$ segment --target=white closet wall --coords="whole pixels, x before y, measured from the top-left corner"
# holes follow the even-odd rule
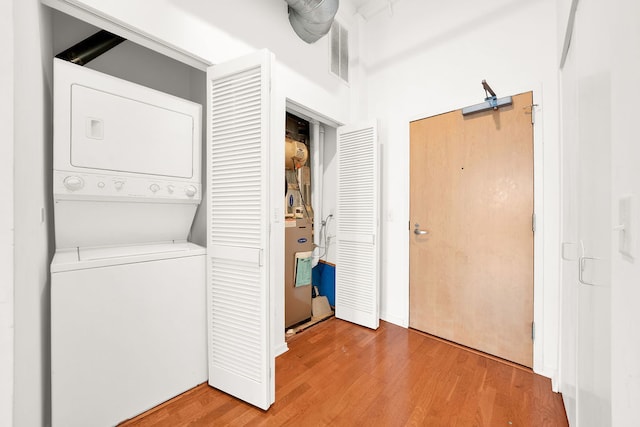
[[[14,352],[13,309],[14,282],[13,271],[13,231],[14,227],[13,198],[13,119],[13,92],[14,80],[13,63],[4,60],[0,66],[0,92],[4,94],[0,103],[0,171],[0,179],[4,184],[0,190],[0,199],[4,201],[0,206],[0,415],[0,425],[13,425],[13,356]],[[13,2],[4,2],[0,8],[0,49],[9,56],[13,56]]]
[[[560,370],[561,386],[570,426],[634,425],[637,421],[636,403],[640,398],[640,344],[635,329],[640,320],[637,302],[640,298],[640,267],[637,250],[629,256],[618,251],[622,232],[612,228],[620,224],[620,199],[631,196],[636,204],[631,216],[631,237],[637,244],[639,216],[637,198],[640,193],[640,172],[637,161],[640,156],[640,146],[637,142],[636,100],[640,94],[636,80],[640,70],[640,57],[628,53],[636,51],[640,41],[637,18],[640,14],[640,5],[635,1],[622,0],[607,4],[591,1],[579,2],[567,61],[562,71],[563,137],[563,182],[562,207],[563,227],[562,322]],[[576,259],[582,255],[601,258],[597,260],[587,259],[582,264]],[[558,7],[568,9],[570,1],[565,0]],[[580,276],[585,281],[599,286],[580,284]],[[565,22],[561,22],[564,37]]]

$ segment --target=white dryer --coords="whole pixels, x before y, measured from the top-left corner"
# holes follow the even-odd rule
[[[51,307],[52,415],[54,426],[114,425],[149,409],[207,380],[205,249],[187,241],[197,207],[201,200],[201,106],[196,104],[57,59],[54,63],[54,161],[53,184],[56,253],[52,262]]]

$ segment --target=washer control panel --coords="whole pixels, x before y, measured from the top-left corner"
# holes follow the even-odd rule
[[[132,198],[149,199],[156,199],[199,202],[201,198],[201,184],[199,183],[161,179],[156,179],[148,177],[135,177],[111,175],[85,174],[79,174],[67,171],[54,171],[54,197],[59,198],[69,198],[76,199],[89,198],[93,200],[103,198],[111,199],[116,198],[128,199]]]

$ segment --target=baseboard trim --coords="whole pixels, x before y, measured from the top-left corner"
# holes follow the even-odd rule
[[[387,322],[406,328],[408,328],[408,321],[405,319],[398,316],[389,315],[388,313],[382,312],[380,314],[380,319]]]
[[[286,342],[278,346],[274,349],[274,353],[275,357],[277,357],[287,352],[289,348],[288,348]]]

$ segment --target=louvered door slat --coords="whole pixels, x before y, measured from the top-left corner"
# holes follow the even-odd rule
[[[271,55],[265,51],[228,63],[212,67],[208,72],[208,177],[207,181],[208,203],[208,257],[208,328],[209,384],[263,409],[267,409],[273,401],[271,368],[273,364],[270,348],[269,297],[268,272],[264,260],[268,258],[268,195],[267,158],[269,139],[269,123]]]
[[[379,263],[377,239],[378,231],[379,185],[377,132],[374,124],[369,126],[345,127],[338,130],[337,256],[336,271],[336,317],[375,329],[379,326]]]

